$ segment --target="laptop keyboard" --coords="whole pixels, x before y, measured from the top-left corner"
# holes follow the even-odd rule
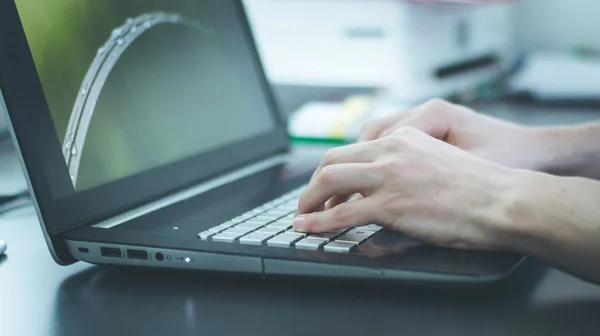
[[[249,245],[262,245],[285,248],[295,248],[309,250],[323,250],[327,252],[348,253],[369,239],[382,228],[378,225],[372,224],[356,228],[317,234],[305,234],[292,230],[292,224],[298,204],[298,199],[305,187],[303,186],[229,221],[198,234],[200,240]]]

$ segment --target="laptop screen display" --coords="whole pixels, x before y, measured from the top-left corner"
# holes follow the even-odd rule
[[[226,7],[229,1],[163,0],[15,0],[64,158],[75,191],[79,191],[95,187],[250,138],[269,131],[275,126],[262,89],[256,82],[257,75],[243,37],[231,26],[235,23]]]

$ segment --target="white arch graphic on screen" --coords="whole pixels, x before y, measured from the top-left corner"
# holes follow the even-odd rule
[[[178,14],[160,13],[144,14],[135,18],[128,18],[123,25],[114,29],[109,39],[97,51],[96,56],[86,74],[80,88],[71,113],[63,144],[63,152],[74,187],[77,180],[82,150],[84,146],[87,133],[93,115],[97,100],[110,73],[121,56],[130,45],[140,36],[147,31],[156,26],[164,24],[174,24],[186,26],[197,30],[209,36],[214,36],[214,31],[202,25],[198,22],[186,19]]]

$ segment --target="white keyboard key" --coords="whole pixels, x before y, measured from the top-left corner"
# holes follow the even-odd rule
[[[291,228],[292,228],[292,226],[287,224],[275,223],[273,223],[268,225],[264,228],[275,228],[279,229],[283,231],[285,231]]]
[[[234,233],[230,233],[224,234],[223,232],[212,237],[212,240],[218,242],[234,242],[241,236],[243,236],[243,234]]]
[[[311,237],[305,238],[295,243],[295,247],[301,249],[313,250],[317,250],[322,246],[328,242],[328,240],[323,239],[319,238],[315,238]]]
[[[338,235],[345,232],[349,230],[350,229],[341,229],[337,230],[334,230],[326,233],[330,233],[333,234]]]
[[[255,230],[253,228],[241,227],[236,227],[238,226],[231,228],[224,231],[221,233],[227,234],[231,233],[232,234],[246,234]]]
[[[291,228],[292,224],[292,222],[291,221],[283,220],[278,220],[267,225],[267,226],[274,227],[290,228]]]
[[[220,225],[220,227],[227,228],[231,227],[237,224],[237,222],[235,222],[232,220],[233,221],[229,221],[224,223]]]
[[[290,206],[297,207],[299,202],[299,198],[294,198],[296,199],[293,199],[285,203],[286,206]]]
[[[293,233],[302,235],[302,237],[306,237],[307,235],[307,234],[300,232],[298,232],[293,229],[290,229],[285,232],[287,233]]]
[[[284,233],[274,237],[267,241],[267,245],[269,246],[278,247],[289,247],[294,243],[299,240],[303,238],[303,235],[296,233],[291,233],[288,232]]]
[[[372,231],[368,231],[360,229],[354,229],[350,231],[337,238],[336,241],[340,242],[361,243],[372,236],[372,235],[376,233]]]
[[[254,224],[265,225],[274,221],[275,220],[268,218],[270,219],[258,218],[263,216],[259,216],[251,219],[246,222],[242,223],[243,224],[247,223],[252,224]]]
[[[272,227],[266,226],[268,227],[264,227],[258,230],[257,232],[261,232],[268,233],[277,234],[282,232],[285,231],[285,228],[277,227]]]
[[[266,203],[264,205],[265,208],[270,209],[274,208],[277,204],[273,201]]]
[[[278,206],[286,202],[286,200],[282,197],[278,198],[273,201],[273,204],[275,204],[275,206]]]
[[[259,207],[258,207],[253,210],[258,214],[266,212],[266,211],[270,209],[264,205]]]
[[[261,213],[262,213],[262,211],[255,209],[249,211],[244,214],[246,216],[250,216],[252,217],[257,215]]]
[[[266,223],[251,221],[246,221],[248,222],[244,222],[237,225],[234,227],[242,227],[246,228],[257,229],[264,226],[265,224]]]
[[[270,238],[274,236],[273,235],[272,233],[253,232],[253,233],[247,235],[239,239],[240,244],[255,245],[261,245]]]
[[[326,246],[325,244],[324,250],[328,252],[345,253],[347,253],[351,251],[357,244],[355,243],[343,242],[336,241],[328,243]]]
[[[337,233],[322,233],[318,234],[312,234],[308,237],[311,238],[319,238],[328,241],[332,240],[333,238],[337,236]]]
[[[266,213],[258,216],[253,219],[255,221],[264,221],[268,222],[271,221],[271,222],[276,220],[280,218],[280,216],[273,215],[269,215]]]
[[[216,232],[212,232],[207,230],[207,231],[202,232],[198,234],[198,238],[202,239],[203,240],[207,240],[214,235],[218,233]]]
[[[376,224],[370,224],[368,225],[359,227],[359,229],[365,230],[372,231],[376,232],[384,228]]]
[[[293,200],[299,197],[292,192],[283,196],[282,199],[283,202],[282,203],[289,201]]]
[[[280,218],[286,216],[291,212],[289,211],[280,210],[276,208],[265,213],[266,216],[274,216],[278,218]]]
[[[222,231],[226,229],[224,228],[223,228],[219,225],[220,226],[211,227],[213,228],[208,229],[208,231],[217,233]]]
[[[292,205],[284,204],[276,208],[283,211],[294,212],[297,210],[297,203],[296,205]]]
[[[234,226],[235,224],[222,224],[217,227],[218,228],[219,228],[223,230],[225,230],[229,228]]]

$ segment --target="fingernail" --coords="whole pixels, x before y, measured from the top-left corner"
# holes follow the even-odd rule
[[[293,222],[293,226],[294,230],[302,232],[306,231],[305,230],[306,219],[304,215],[300,216],[298,216],[294,218]]]

